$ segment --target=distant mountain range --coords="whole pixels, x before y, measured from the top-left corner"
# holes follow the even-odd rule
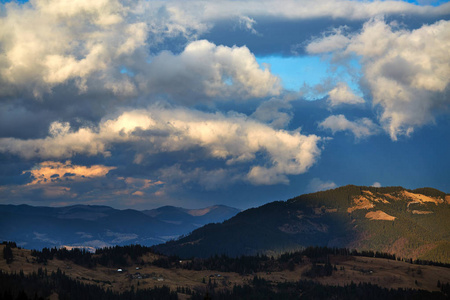
[[[37,207],[26,205],[0,205],[0,240],[14,241],[20,246],[30,249],[41,249],[45,247],[54,247],[67,246],[68,248],[75,247],[95,248],[118,245],[139,244],[149,246],[161,243],[188,233],[208,223],[221,222],[237,214],[241,210],[221,205],[217,205],[201,209],[188,209],[170,206],[166,206],[151,210],[139,211],[130,209],[120,210],[105,206],[78,205],[63,207]]]
[[[63,207],[36,207],[25,205],[0,205],[0,240],[14,241],[20,246],[31,249],[40,249],[44,247],[89,247],[94,248],[117,245],[139,244],[149,246],[154,245],[156,250],[168,255],[175,254],[181,257],[207,257],[217,254],[226,254],[230,256],[251,255],[259,253],[274,254],[295,250],[308,246],[323,246],[387,252],[404,258],[423,259],[450,263],[450,195],[431,188],[408,190],[401,187],[386,187],[380,188],[349,185],[332,190],[303,195],[286,201],[277,201],[241,212],[237,209],[220,205],[195,210],[169,206],[151,210],[119,210],[104,206],[93,206],[79,205]]]
[[[257,208],[249,209],[220,224],[209,224],[192,232],[189,236],[157,246],[156,250],[166,254],[176,254],[182,257],[206,257],[217,254],[226,254],[230,256],[251,255],[258,253],[274,254],[297,249],[307,246],[318,246],[341,247],[362,250],[371,250],[392,253],[405,258],[424,259],[450,263],[450,195],[431,188],[408,190],[401,187],[386,187],[380,188],[349,185],[332,190],[303,195],[286,201],[272,202]]]

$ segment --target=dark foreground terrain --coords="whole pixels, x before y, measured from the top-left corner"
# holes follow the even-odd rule
[[[175,256],[169,257],[155,253],[152,249],[135,245],[101,249],[94,254],[76,249],[70,251],[63,249],[45,249],[41,251],[32,251],[18,248],[11,242],[0,246],[2,255],[0,259],[0,299],[448,299],[450,291],[450,270],[449,265],[420,261],[398,261],[387,253],[359,252],[333,248],[308,248],[300,252],[286,254],[276,257],[260,256],[243,256],[236,258],[217,256],[206,259],[181,260]]]

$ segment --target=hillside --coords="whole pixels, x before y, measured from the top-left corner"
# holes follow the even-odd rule
[[[314,245],[321,246],[355,248],[361,250],[367,249],[391,253],[401,257],[428,259],[450,263],[450,196],[435,189],[425,188],[414,190],[407,190],[401,187],[390,187],[380,188],[349,185],[332,190],[303,195],[289,200],[269,203],[260,207],[247,210],[220,224],[210,224],[194,231],[187,237],[156,246],[157,250],[167,254],[175,254],[185,257],[205,257],[222,253],[232,256],[261,253],[278,253]]]
[[[210,222],[221,222],[235,215],[239,210],[230,207],[218,205],[196,210],[167,206],[152,210],[139,211],[130,209],[120,210],[105,206],[78,205],[63,207],[37,207],[26,205],[0,205],[0,240],[15,240],[18,245],[30,249],[41,249],[45,247],[58,247],[62,246],[83,247],[90,249],[115,245],[124,245],[134,243],[151,246],[188,233]]]
[[[367,299],[366,295],[378,295],[375,299],[383,295],[383,299],[445,299],[450,290],[450,268],[427,265],[418,265],[400,261],[371,257],[355,256],[349,252],[330,254],[329,249],[307,249],[302,252],[281,255],[276,259],[262,256],[235,259],[226,257],[216,257],[208,259],[181,260],[156,254],[148,248],[137,246],[104,249],[94,254],[59,250],[53,257],[41,261],[39,257],[48,256],[50,252],[33,252],[29,250],[10,247],[12,257],[9,263],[0,255],[0,296],[8,292],[15,294],[22,287],[28,295],[35,295],[47,299],[102,299],[168,299],[169,291],[178,292],[170,299],[203,299],[206,293],[218,299],[329,299],[331,294],[336,299],[348,299],[348,293]],[[164,292],[166,296],[150,297],[151,292]],[[96,264],[85,266],[88,260],[97,260]],[[0,245],[0,253],[4,253],[6,245]],[[109,294],[101,296],[102,290]],[[242,297],[234,297],[239,293]]]

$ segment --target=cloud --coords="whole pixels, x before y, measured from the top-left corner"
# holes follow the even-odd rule
[[[406,13],[426,16],[443,14],[450,12],[450,4],[437,7],[423,7],[402,2],[380,2],[366,3],[350,1],[325,1],[318,5],[305,1],[286,1],[281,5],[276,1],[228,1],[214,2],[194,1],[187,3],[177,1],[149,2],[142,1],[132,2],[113,0],[69,2],[52,0],[37,0],[25,4],[9,3],[4,5],[4,13],[0,19],[0,95],[14,96],[30,93],[35,97],[44,99],[58,87],[75,86],[78,93],[102,94],[117,97],[130,98],[147,93],[164,93],[176,99],[179,103],[190,104],[201,102],[208,98],[243,98],[262,97],[279,94],[281,89],[278,79],[267,70],[261,69],[247,47],[230,47],[218,46],[206,41],[195,41],[200,35],[224,20],[240,20],[246,29],[255,33],[253,26],[258,18],[274,17],[291,20],[322,18],[366,19],[381,14],[397,14]],[[182,36],[176,47],[189,44],[180,55],[167,52],[157,54],[152,52],[160,43]],[[328,47],[342,48],[351,38],[338,31],[323,39],[322,44],[327,42]],[[323,52],[323,45],[314,50],[317,41],[313,41],[307,48],[314,53]]]
[[[189,43],[181,54],[175,55],[169,52],[164,52],[152,58],[152,61],[145,72],[136,76],[140,89],[149,93],[161,93],[168,94],[179,102],[186,104],[192,104],[201,101],[201,98],[217,98],[221,99],[234,98],[242,99],[264,97],[272,95],[278,95],[281,91],[281,86],[279,78],[270,73],[269,68],[261,69],[254,56],[247,47],[235,47],[218,46],[205,40],[201,40]]]
[[[230,168],[219,168],[211,170],[203,168],[197,167],[191,170],[189,169],[183,171],[181,164],[177,164],[160,170],[158,171],[160,178],[171,183],[170,187],[167,189],[176,189],[179,185],[191,187],[195,184],[201,186],[202,189],[207,191],[216,190],[221,190],[225,189],[239,181],[245,180],[245,176],[236,172],[237,171]]]
[[[378,182],[374,182],[372,185],[372,187],[381,187],[382,185]]]
[[[136,162],[142,161],[143,155],[179,151],[194,151],[198,148],[205,150],[209,158],[223,160],[229,165],[244,163],[251,163],[246,179],[255,184],[275,184],[288,182],[286,175],[295,175],[306,172],[316,161],[321,152],[318,144],[322,139],[315,135],[302,135],[299,130],[291,131],[277,130],[239,114],[208,113],[180,108],[174,109],[154,108],[146,110],[125,111],[116,118],[105,119],[95,128],[84,127],[72,132],[69,124],[56,122],[50,126],[50,135],[42,139],[30,139],[24,140],[9,138],[0,138],[0,151],[14,154],[28,159],[36,157],[46,159],[50,158],[57,159],[69,158],[77,154],[92,156],[99,155],[110,156],[112,145],[126,143],[140,155]],[[255,157],[263,153],[265,157],[263,165],[254,165]]]
[[[122,177],[118,177],[119,180],[124,180],[127,185],[128,186],[134,189],[146,190],[156,185],[160,185],[164,184],[163,182],[159,181],[155,181],[148,179],[144,178],[126,177],[127,178]]]
[[[110,171],[116,169],[116,167],[109,167],[101,165],[93,165],[89,167],[84,166],[74,165],[69,160],[64,163],[51,161],[45,161],[40,163],[32,169],[30,170],[23,171],[23,173],[29,172],[33,180],[27,185],[46,184],[50,184],[56,182],[62,182],[66,180],[75,181],[86,180],[90,178],[101,177],[105,176]]]
[[[2,163],[0,198],[4,201],[34,203],[71,203],[112,204],[120,207],[165,204],[199,203],[203,198],[238,202],[250,194],[259,194],[261,203],[295,188],[279,185],[301,180],[294,175],[305,173],[318,162],[325,139],[313,134],[320,128],[333,132],[348,131],[358,139],[378,133],[381,125],[394,139],[434,120],[435,114],[448,108],[448,21],[433,22],[450,14],[450,4],[426,7],[399,1],[358,1],[324,0],[318,4],[307,0],[265,1],[138,1],[116,0],[84,1],[34,0],[29,2],[13,1],[0,4],[0,152]],[[313,80],[291,99],[286,96],[295,94],[284,90],[278,77],[265,65],[259,65],[255,57],[287,55],[297,46],[315,55],[321,55],[331,64],[329,76],[318,80]],[[358,119],[371,113],[362,111],[365,105],[349,107],[342,104],[356,104],[371,101],[378,120]],[[328,107],[347,110],[344,115],[329,116]],[[349,82],[361,74],[359,83],[363,96]],[[299,97],[320,98],[317,102],[297,101]],[[357,57],[363,69],[351,69]],[[378,15],[397,22],[386,24]],[[254,185],[276,185],[261,190]],[[416,143],[409,138],[408,145]]]
[[[70,202],[74,199],[79,199],[83,198],[83,194],[88,194],[94,192],[92,188],[100,181],[105,180],[106,175],[112,170],[116,170],[116,167],[110,167],[102,165],[93,165],[88,167],[79,165],[72,164],[70,160],[63,163],[52,161],[45,161],[35,165],[32,169],[23,171],[22,174],[30,174],[30,182],[23,185],[9,185],[0,187],[0,193],[5,199],[30,201],[29,203],[42,200],[51,199],[65,199]],[[86,186],[91,188],[87,193],[85,190]]]
[[[66,2],[68,1],[39,0],[24,4],[9,3],[5,5],[5,12],[0,21],[0,78],[0,94],[7,95],[28,91],[36,97],[42,98],[44,93],[49,93],[56,86],[70,81],[74,82],[80,92],[85,92],[89,84],[88,79],[97,77],[105,88],[109,78],[120,75],[118,67],[125,62],[126,58],[131,56],[140,48],[146,45],[148,27],[145,23],[136,21],[131,12],[131,7],[126,7],[117,0],[105,0],[92,2],[86,1]]]
[[[97,135],[91,128],[81,128],[75,132],[71,131],[64,134],[51,135],[43,139],[27,139],[25,140],[13,138],[0,138],[0,152],[16,154],[26,159],[30,159],[36,157],[43,159],[52,159],[69,158],[75,155],[75,154],[92,155],[102,154],[108,157],[109,153],[105,149],[105,142],[96,139]],[[53,122],[50,127],[62,127],[65,126],[58,122]]]
[[[256,24],[256,21],[253,19],[247,16],[240,16],[239,18],[239,22],[240,26],[244,28],[246,30],[252,33],[252,34],[259,35],[259,33],[255,30],[253,26]]]
[[[312,100],[316,100],[324,97],[332,90],[335,85],[334,81],[332,77],[324,77],[326,78],[322,78],[320,82],[316,84],[312,85],[311,85],[304,83],[303,85],[300,89],[300,93],[305,99]]]
[[[337,186],[334,182],[330,181],[326,181],[326,182],[323,181],[318,178],[313,178],[309,183],[307,187],[308,192],[315,192],[327,190],[336,188]]]
[[[69,161],[63,163],[52,161],[46,161],[35,165],[32,169],[23,172],[31,175],[28,183],[22,184],[12,184],[0,186],[0,198],[15,202],[19,201],[25,203],[34,205],[39,204],[62,206],[75,203],[92,204],[96,205],[103,204],[109,204],[118,207],[125,207],[150,203],[159,197],[158,193],[163,190],[165,185],[162,181],[145,178],[117,176],[113,171],[117,171],[118,167],[111,167],[100,165],[83,166],[74,164]]]
[[[410,135],[415,128],[434,121],[435,115],[444,109],[448,109],[450,101],[446,95],[449,91],[450,75],[450,21],[442,20],[430,25],[424,25],[420,28],[415,30],[396,29],[393,25],[387,25],[383,19],[377,18],[365,23],[360,33],[345,36],[341,33],[327,37],[311,43],[308,49],[317,49],[313,53],[338,51],[334,55],[358,55],[363,68],[364,80],[371,93],[373,106],[381,106],[382,112],[379,118],[383,127],[390,135],[393,141],[400,135]],[[329,43],[331,39],[347,40],[338,45],[341,49]]]
[[[201,1],[192,1],[188,4],[182,2],[174,1],[154,2],[156,1],[139,1],[139,3],[135,10],[141,12],[141,18],[144,19],[151,29],[151,45],[155,46],[167,39],[180,37],[181,36],[187,40],[190,41],[197,39],[200,34],[207,31],[211,28],[212,24],[204,19],[205,13],[205,3]]]
[[[328,100],[329,103],[331,107],[334,107],[343,104],[362,104],[364,103],[364,99],[354,94],[353,92],[345,82],[339,82],[335,88],[331,90],[328,94],[329,95]]]
[[[194,4],[191,8],[191,0],[189,3],[170,1],[166,2],[168,7],[176,7],[184,10],[187,15],[196,15],[199,20],[209,21],[216,20],[221,20],[238,16],[271,17],[290,19],[333,18],[341,18],[349,20],[354,20],[365,19],[379,15],[400,14],[425,15],[443,15],[449,11],[450,7],[444,4],[439,7],[422,7],[409,3],[398,1],[376,1],[370,2],[348,1],[324,0],[319,4],[306,0],[295,1],[293,0],[283,1],[282,5],[277,1],[273,0],[257,1],[253,1],[228,1],[212,2],[192,1]],[[202,5],[195,5],[201,3]]]
[[[275,99],[270,99],[272,100],[265,101],[259,106],[251,116],[253,118],[260,121],[268,124],[274,128],[284,128],[288,125],[291,120],[293,115],[290,109],[293,107],[286,101]]]
[[[41,99],[59,86],[74,84],[78,93],[99,93],[127,98],[148,93],[164,93],[182,102],[195,103],[199,98],[260,97],[279,94],[281,87],[278,78],[272,75],[268,69],[262,70],[247,47],[231,47],[218,46],[204,40],[190,42],[179,56],[168,52],[152,55],[147,48],[168,38],[182,36],[189,41],[196,37],[197,32],[205,32],[208,27],[196,19],[194,11],[184,11],[183,6],[176,3],[150,5],[143,3],[132,4],[115,0],[104,0],[93,3],[79,1],[72,3],[50,0],[40,0],[21,5],[13,3],[5,4],[5,15],[0,19],[0,95],[9,96],[27,93]],[[250,31],[255,21],[248,17],[242,17]],[[191,6],[204,8],[205,4],[198,3]]]
[[[350,42],[350,38],[345,35],[345,28],[338,28],[328,32],[324,33],[321,38],[316,38],[309,43],[308,43],[306,47],[306,51],[311,54],[318,54],[336,51],[342,49],[347,46]]]
[[[349,121],[344,115],[340,114],[341,115],[334,115],[330,116],[320,123],[319,122],[319,127],[323,129],[330,129],[334,133],[341,131],[348,131],[352,132],[357,139],[367,137],[378,133],[378,126],[371,121],[370,119],[366,118],[362,118],[355,121]]]

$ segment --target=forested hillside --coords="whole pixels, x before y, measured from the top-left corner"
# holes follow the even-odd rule
[[[450,196],[435,189],[425,188],[414,190],[407,190],[401,187],[388,187],[382,188],[354,186],[350,185],[332,190],[303,195],[286,201],[273,202],[260,207],[247,210],[220,224],[210,224],[196,230],[189,236],[157,246],[156,249],[167,254],[175,254],[185,257],[206,257],[216,254],[223,254],[234,256],[245,254],[250,255],[261,253],[274,254],[303,248],[309,246],[343,247],[386,252],[402,257],[420,258],[450,263]]]

